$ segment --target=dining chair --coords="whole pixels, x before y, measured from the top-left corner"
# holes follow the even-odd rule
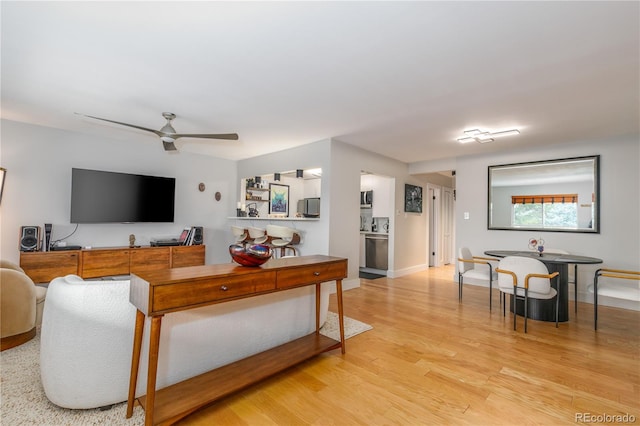
[[[557,272],[549,273],[546,266],[539,260],[532,258],[513,256],[508,256],[500,260],[497,270],[498,276],[498,285],[503,299],[503,316],[506,316],[506,294],[510,294],[516,299],[520,298],[524,300],[524,332],[527,333],[527,307],[529,298],[540,299],[551,299],[555,297],[556,301],[555,311],[556,327],[558,327],[559,298],[556,290],[551,285],[551,279],[555,278],[560,274]],[[514,300],[514,330],[516,330],[516,300]]]
[[[489,305],[491,311],[492,305],[492,282],[498,278],[491,262],[498,262],[499,259],[487,257],[473,256],[469,248],[465,247],[459,248],[458,269],[459,301],[462,301],[462,296],[463,282],[465,278],[489,282]],[[486,265],[488,268],[480,267],[476,267],[476,265]]]
[[[295,257],[298,253],[295,245],[299,244],[301,240],[299,231],[294,228],[269,224],[266,229],[267,234],[270,238],[270,243],[279,253],[279,257],[284,257],[286,254],[286,250],[291,251]]]
[[[568,280],[568,284],[574,284],[574,293],[575,301],[574,305],[575,313],[577,313],[578,291],[578,264],[573,264],[573,275],[569,272]],[[544,252],[554,254],[571,254],[567,251],[562,249],[550,248],[545,247]]]
[[[631,300],[631,301],[640,302],[640,287],[638,284],[634,285],[628,285],[628,281],[617,281],[618,279],[623,280],[635,280],[640,282],[640,271],[623,270],[619,269],[602,268],[595,271],[593,284],[588,287],[588,290],[594,294],[594,330],[597,330],[598,308],[598,295],[620,299]],[[606,280],[599,282],[601,278],[611,278],[616,280]]]
[[[231,227],[232,233],[234,237],[235,243],[238,244],[245,245],[250,239],[248,230],[244,227],[241,227],[232,225]]]

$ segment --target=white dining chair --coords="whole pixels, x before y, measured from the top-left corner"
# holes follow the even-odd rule
[[[629,301],[640,302],[640,271],[605,268],[602,268],[595,271],[593,284],[588,286],[588,291],[593,293],[594,299],[594,330],[597,330],[598,310],[598,295],[614,298],[629,300]],[[631,281],[637,281],[632,284]]]
[[[489,305],[491,311],[492,305],[492,282],[498,278],[496,273],[493,269],[494,265],[490,262],[498,262],[499,259],[487,257],[473,256],[467,247],[463,247],[459,248],[458,267],[459,301],[462,301],[462,296],[463,282],[465,278],[482,281],[488,281],[489,285]],[[476,265],[486,265],[481,267],[476,267]]]
[[[261,228],[252,227],[248,227],[247,230],[251,239],[253,244],[265,244],[268,242],[269,238],[267,234],[265,229]]]
[[[559,297],[557,291],[551,285],[551,279],[556,277],[560,274],[557,272],[549,273],[547,267],[540,261],[533,258],[513,256],[508,256],[500,260],[497,270],[498,276],[498,285],[503,299],[503,316],[506,316],[506,294],[512,295],[515,299],[520,298],[524,299],[524,332],[527,333],[528,298],[540,299],[556,299],[555,313],[556,327],[558,327]],[[516,330],[516,300],[514,300],[514,330]]]
[[[280,257],[284,257],[286,253],[286,250],[290,250],[295,257],[297,254],[297,250],[294,246],[300,243],[300,233],[294,228],[269,224],[266,229],[266,233],[270,238],[270,244],[279,251]]]
[[[247,229],[243,227],[242,227],[231,225],[232,235],[233,233],[234,239],[236,244],[245,244],[249,239],[249,233]]]

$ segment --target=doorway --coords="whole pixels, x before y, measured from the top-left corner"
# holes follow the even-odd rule
[[[428,239],[428,263],[429,267],[438,267],[455,263],[455,171],[445,171],[441,172],[427,174],[427,183]]]

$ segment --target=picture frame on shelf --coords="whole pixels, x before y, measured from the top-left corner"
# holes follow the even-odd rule
[[[405,190],[404,211],[407,212],[418,213],[422,213],[423,189],[421,186],[418,186],[409,184],[405,184]]]
[[[289,217],[289,185],[286,185],[274,183],[269,183],[269,215],[281,215],[285,217]]]

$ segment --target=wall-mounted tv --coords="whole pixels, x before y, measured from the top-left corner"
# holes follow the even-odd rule
[[[140,222],[174,222],[175,188],[175,178],[152,176],[73,168],[72,175],[71,208],[70,223],[117,223]]]

